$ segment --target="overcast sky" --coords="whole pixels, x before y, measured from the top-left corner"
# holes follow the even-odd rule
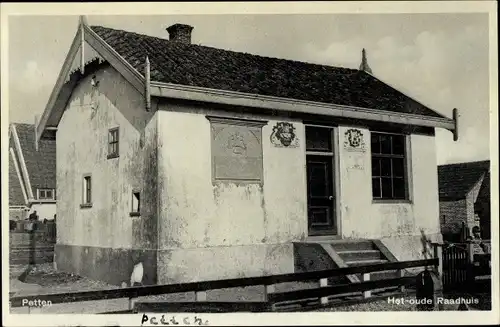
[[[362,47],[367,49],[368,61],[374,75],[442,114],[451,117],[452,108],[458,108],[460,115],[459,142],[453,142],[452,133],[438,129],[436,137],[438,164],[489,159],[489,119],[488,14],[335,14],[311,15],[242,15],[154,16],[88,16],[89,25],[100,25],[168,38],[165,28],[174,23],[185,23],[194,26],[193,43],[256,54],[351,68],[359,68]],[[9,77],[10,81],[9,118],[11,122],[34,122],[34,116],[42,113],[76,31],[78,16],[10,16],[9,21]]]

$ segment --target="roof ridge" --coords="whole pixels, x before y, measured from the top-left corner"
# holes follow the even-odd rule
[[[259,58],[268,59],[283,60],[281,61],[291,62],[314,66],[331,68],[340,70],[351,71],[352,73],[365,72],[356,68],[351,68],[347,67],[322,64],[305,61],[283,58],[262,55],[254,53],[233,50],[204,45],[200,44],[191,43],[189,44],[183,44],[183,46],[193,46],[210,49],[218,51],[223,51],[243,55],[250,55]],[[102,28],[119,32],[129,33],[135,35],[142,37],[147,37],[171,43],[171,41],[165,38],[140,33],[126,30],[122,29],[113,28],[100,25],[91,25],[90,28],[92,29],[97,28]]]

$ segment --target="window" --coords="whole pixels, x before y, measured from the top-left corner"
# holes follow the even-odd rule
[[[109,130],[108,139],[108,159],[113,158],[115,158],[119,156],[119,128],[114,128]]]
[[[55,198],[55,193],[53,189],[38,189],[38,199],[41,200],[54,200]]]
[[[90,175],[88,175],[83,177],[83,201],[82,205],[85,206],[91,206],[92,202],[92,180]]]
[[[405,135],[396,134],[378,133],[371,132],[371,139],[372,163],[372,191],[374,199],[392,199],[403,200],[408,199],[407,185],[406,180],[405,145],[406,139]]]
[[[132,209],[130,215],[133,216],[139,216],[140,214],[140,192],[136,191],[135,190],[132,194]]]

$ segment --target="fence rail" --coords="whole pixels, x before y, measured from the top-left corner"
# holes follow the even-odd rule
[[[145,286],[95,291],[89,291],[14,297],[10,298],[11,307],[21,307],[28,301],[51,301],[52,304],[74,302],[108,300],[122,298],[129,298],[129,310],[133,309],[136,298],[164,294],[195,292],[197,302],[206,302],[206,291],[210,290],[254,286],[266,286],[266,302],[270,305],[277,302],[316,297],[322,297],[322,303],[326,302],[323,297],[331,295],[361,291],[367,291],[379,288],[393,286],[404,286],[413,281],[415,277],[400,277],[392,279],[369,281],[369,273],[390,270],[401,270],[414,267],[434,267],[439,265],[439,259],[432,259],[385,263],[341,268],[310,272],[266,276],[186,283],[178,284]],[[274,284],[292,282],[303,282],[305,281],[319,281],[320,287],[316,289],[312,289],[274,293]],[[327,279],[331,277],[352,274],[364,274],[364,282],[333,286],[327,286]],[[371,296],[367,292],[365,296]]]

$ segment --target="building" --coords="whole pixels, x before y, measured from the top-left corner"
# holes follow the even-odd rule
[[[134,265],[142,262],[144,266],[144,284],[182,282],[283,273],[318,267],[322,255],[331,264],[337,264],[354,252],[342,251],[344,258],[337,257],[333,247],[340,238],[375,262],[379,253],[364,246],[383,248],[387,260],[402,260],[422,257],[422,234],[429,240],[440,241],[438,187],[434,129],[441,128],[456,132],[456,120],[444,117],[376,78],[369,71],[365,51],[360,69],[339,68],[241,53],[191,44],[192,26],[178,24],[168,27],[169,40],[98,26],[90,26],[83,17],[37,130],[38,139],[56,136],[57,150],[58,236],[55,255],[58,268],[117,284],[128,281]]]
[[[51,221],[56,213],[56,145],[55,140],[45,139],[38,142],[38,149],[36,144],[35,125],[31,124],[11,123],[9,129],[9,220],[21,220],[27,218],[30,213],[37,211],[40,220],[47,219]]]
[[[490,239],[490,215],[489,211],[490,203],[489,187],[490,183],[490,160],[484,161],[468,162],[443,165],[438,167],[439,193],[441,228],[443,237],[448,240],[458,240],[464,236],[468,235],[472,235],[472,228],[476,226],[480,227],[482,234],[482,238]]]

